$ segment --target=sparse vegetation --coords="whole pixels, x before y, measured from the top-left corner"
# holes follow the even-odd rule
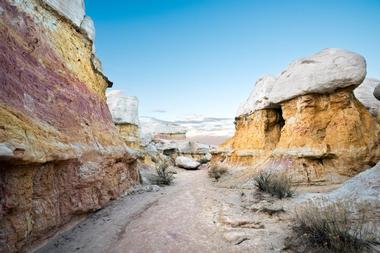
[[[275,196],[281,199],[285,197],[291,197],[294,195],[294,191],[293,191],[290,178],[286,176],[283,174],[272,174],[264,172],[262,172],[254,179],[255,181],[256,187],[261,191],[269,193],[273,196]]]
[[[223,165],[219,163],[213,163],[215,164],[211,164],[208,171],[208,175],[210,178],[214,178],[217,182],[224,174],[226,174],[228,170],[227,166]]]
[[[157,183],[159,185],[171,185],[174,180],[174,175],[177,172],[170,170],[169,166],[166,162],[162,162],[156,167],[156,171],[158,176]]]
[[[379,252],[374,247],[380,246],[379,237],[379,228],[374,224],[370,222],[368,209],[361,208],[359,214],[355,216],[350,212],[358,208],[353,208],[353,202],[343,201],[327,205],[323,205],[322,201],[318,202],[310,202],[305,206],[296,212],[295,224],[293,228],[294,232],[293,239],[289,243],[304,248],[300,251],[307,252]]]

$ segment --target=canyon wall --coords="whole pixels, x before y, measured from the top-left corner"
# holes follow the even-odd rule
[[[246,102],[240,106],[235,122],[236,130],[234,137],[223,144],[214,153],[213,160],[235,164],[249,165],[253,171],[279,171],[287,173],[295,183],[324,183],[339,182],[377,163],[380,159],[380,127],[377,117],[377,106],[379,101],[373,101],[374,80],[364,80],[366,73],[366,63],[364,58],[354,53],[339,49],[326,49],[310,57],[301,59],[292,63],[277,77],[266,76],[258,80],[254,89]],[[361,95],[362,103],[355,96],[353,91],[357,86]]]
[[[109,201],[118,197],[127,188],[138,181],[138,173],[135,167],[136,158],[128,153],[128,149],[113,123],[106,102],[105,89],[113,84],[102,73],[100,61],[95,57],[93,43],[95,32],[91,18],[85,16],[83,1],[33,0],[24,1],[8,0],[0,0],[0,143],[0,252],[12,252],[28,250],[35,244],[52,235],[64,225],[89,212],[99,209]]]

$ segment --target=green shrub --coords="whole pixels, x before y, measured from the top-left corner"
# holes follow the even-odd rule
[[[261,191],[269,193],[273,196],[275,196],[281,199],[285,197],[291,197],[294,195],[294,191],[293,191],[290,178],[287,177],[283,174],[273,174],[262,172],[258,175],[258,176],[254,178],[256,187]]]
[[[307,252],[311,252],[311,249],[327,252],[379,252],[373,249],[379,245],[379,228],[369,222],[368,210],[361,209],[359,218],[354,219],[349,211],[354,209],[352,202],[340,202],[325,205],[321,202],[310,202],[302,208],[296,211],[295,223],[293,227],[294,234],[293,239],[303,246],[307,245]]]
[[[208,175],[210,178],[214,178],[217,181],[225,174],[227,173],[228,169],[227,167],[221,164],[211,164],[208,171]]]
[[[171,185],[174,180],[174,174],[176,174],[176,172],[169,169],[169,165],[165,162],[161,163],[156,167],[157,176],[158,174],[157,184],[162,185]]]

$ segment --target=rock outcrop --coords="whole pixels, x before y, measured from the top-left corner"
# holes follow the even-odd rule
[[[52,235],[64,225],[92,211],[99,209],[109,201],[118,197],[127,188],[138,181],[138,173],[135,167],[135,157],[129,153],[127,147],[112,122],[111,115],[106,104],[105,89],[113,84],[96,68],[92,37],[81,0],[75,1],[46,0],[42,1],[32,0],[26,1],[0,0],[0,81],[1,85],[0,94],[0,252],[13,252],[27,250],[36,243]]]
[[[119,130],[120,135],[121,135],[128,146],[135,149],[140,149],[140,134],[138,112],[138,101],[137,97],[131,96],[126,96],[122,95],[120,91],[115,91],[107,94],[107,101],[112,117],[113,121]]]
[[[257,170],[283,171],[291,175],[293,181],[300,183],[315,183],[338,182],[350,177],[376,163],[380,158],[380,126],[375,117],[371,115],[367,108],[354,97],[353,90],[362,83],[366,73],[365,59],[361,56],[351,52],[339,49],[327,49],[310,57],[295,61],[277,78],[265,78],[259,80],[250,97],[238,112],[235,123],[236,129],[235,136],[222,145],[214,154],[214,160],[251,165]],[[367,79],[362,86],[367,86]],[[268,88],[262,87],[268,84]]]
[[[372,78],[367,78],[354,90],[354,94],[357,99],[367,108],[372,115],[376,117],[379,122],[380,122],[380,101],[376,99],[375,95],[374,94],[376,87],[380,85],[380,80],[379,80]]]

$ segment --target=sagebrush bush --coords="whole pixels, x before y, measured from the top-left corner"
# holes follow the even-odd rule
[[[308,250],[315,249],[326,252],[379,252],[374,248],[380,245],[379,240],[379,228],[369,221],[368,210],[364,209],[360,209],[360,214],[354,218],[350,210],[359,209],[353,207],[353,202],[343,201],[326,205],[321,202],[309,202],[307,205],[296,211],[295,223],[293,227],[294,234],[293,237],[301,244],[310,246]]]
[[[273,196],[275,196],[281,199],[285,197],[291,197],[294,195],[294,191],[293,191],[290,178],[285,176],[284,174],[272,174],[264,172],[261,172],[259,175],[254,178],[256,187],[261,191],[269,193]]]
[[[211,164],[208,171],[208,175],[210,178],[214,178],[217,182],[224,174],[226,174],[228,170],[227,166],[220,164],[218,164],[214,163],[216,164]]]
[[[171,185],[174,180],[174,174],[176,174],[176,172],[169,169],[169,165],[165,162],[158,164],[158,166],[156,168],[157,176],[158,174],[157,184],[162,185]]]

